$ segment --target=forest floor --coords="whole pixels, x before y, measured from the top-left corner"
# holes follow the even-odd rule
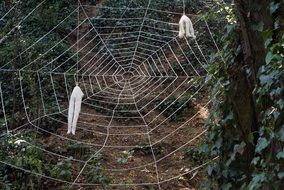
[[[150,115],[146,117],[147,123],[153,120],[154,122],[146,126],[141,118],[134,113],[129,111],[133,105],[131,105],[123,111],[123,116],[119,116],[122,112],[115,112],[116,115],[112,122],[109,121],[109,114],[94,110],[90,105],[83,104],[77,131],[75,136],[66,135],[67,124],[61,126],[56,132],[59,135],[90,146],[92,150],[100,150],[100,157],[99,161],[102,166],[107,169],[105,176],[110,177],[113,184],[132,184],[157,183],[157,174],[155,168],[151,147],[158,162],[157,169],[160,181],[166,180],[178,176],[202,163],[202,159],[198,155],[190,154],[190,150],[197,147],[202,143],[204,136],[196,139],[196,136],[202,133],[208,113],[208,108],[204,105],[208,102],[208,98],[198,97],[183,110],[186,110],[178,120],[170,121],[165,121],[166,117],[162,115],[157,111],[152,111]],[[198,170],[178,178],[161,184],[162,189],[181,189],[185,188],[194,189],[198,189],[203,181],[203,171]],[[45,139],[45,143],[51,149],[62,154],[71,155],[77,159],[81,159],[84,155],[84,150],[73,149],[66,145],[65,139],[60,139],[55,136],[51,136]],[[149,185],[145,185],[112,187],[108,189],[152,189],[157,189],[156,185]],[[103,91],[98,94],[101,101],[107,101],[101,105],[106,108],[111,108],[112,101],[102,97],[110,96],[108,92]],[[141,104],[145,104],[155,98],[155,93],[152,93],[142,100]],[[74,166],[73,176],[75,177],[79,172],[83,164],[78,164]],[[151,129],[156,128],[154,127],[159,126],[149,134],[152,144],[150,147],[147,135],[147,126]],[[129,99],[125,99],[120,102],[122,106],[124,102],[129,104],[134,103]],[[122,95],[131,95],[130,89],[125,89]],[[81,176],[77,182],[86,182],[85,176]],[[86,189],[101,189],[99,186]],[[110,126],[109,131],[109,136],[107,137],[108,130],[106,126]],[[159,101],[166,97],[160,96]],[[185,124],[184,124],[189,118],[193,118]],[[102,146],[107,139],[105,146]],[[195,138],[192,142],[188,142]],[[154,118],[159,115],[157,119]]]

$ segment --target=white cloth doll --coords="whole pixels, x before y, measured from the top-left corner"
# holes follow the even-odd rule
[[[189,37],[191,37],[195,39],[196,37],[194,33],[193,25],[191,20],[185,15],[183,15],[180,20],[179,23],[179,38],[184,38],[184,36]]]
[[[69,103],[68,118],[68,130],[67,134],[73,133],[71,134],[75,135],[75,133],[79,116],[81,109],[81,107],[82,99],[84,95],[82,91],[78,85],[76,85],[76,86],[73,90],[71,95]]]

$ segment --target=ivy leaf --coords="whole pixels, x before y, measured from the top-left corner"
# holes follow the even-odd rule
[[[274,54],[270,51],[269,51],[266,56],[266,60],[265,58],[267,64],[268,64],[273,60],[274,56]]]
[[[283,141],[284,141],[284,127],[283,125],[279,132],[280,140]]]
[[[234,153],[238,153],[242,155],[244,151],[244,147],[247,145],[243,142],[240,144],[238,144],[234,146]]]
[[[256,146],[256,151],[257,153],[261,153],[261,151],[265,149],[269,144],[269,143],[266,138],[259,138]]]
[[[284,156],[284,150],[283,150],[276,155],[277,159],[281,159],[282,158],[283,160]]]
[[[277,103],[279,105],[280,109],[283,109],[284,107],[284,99],[280,99]]]
[[[205,79],[205,84],[208,84],[209,80],[210,82],[212,78],[212,75],[210,74],[208,74]]]
[[[277,3],[274,2],[270,3],[270,7],[269,5],[270,9],[270,14],[272,14],[276,11],[277,11],[280,5],[280,3]]]
[[[259,163],[260,157],[256,157],[252,159],[254,160],[251,161],[251,164],[256,165],[257,165],[258,161]]]
[[[199,149],[199,153],[208,153],[209,151],[209,149],[208,144],[205,144],[201,145]]]
[[[265,175],[265,173],[261,173],[254,175],[253,180],[255,182],[264,182],[266,178]]]
[[[258,186],[259,188],[261,184],[266,180],[266,176],[265,173],[261,172],[263,173],[254,174],[252,179],[251,184],[252,189],[258,189]]]
[[[278,178],[282,179],[283,177],[284,179],[284,172],[279,172],[278,174]]]
[[[223,184],[221,187],[222,190],[228,190],[232,188],[232,184],[230,183],[226,183],[228,184]]]
[[[272,38],[270,37],[271,35],[271,31],[267,31],[263,34],[267,36],[265,37],[267,38],[265,42],[265,47],[268,48],[268,47],[271,43],[272,42]]]
[[[267,84],[268,85],[273,84],[273,78],[269,76],[265,75],[262,75],[259,77],[261,85],[266,85]]]
[[[218,165],[214,164],[212,164],[208,166],[207,171],[209,176],[211,176],[212,175],[214,171],[218,171]]]
[[[209,176],[211,176],[213,171],[213,166],[209,165],[208,169],[207,170]]]
[[[278,119],[281,115],[278,111],[274,111],[273,113],[274,119],[276,122]]]
[[[233,111],[229,112],[225,118],[221,121],[221,124],[225,126],[225,125],[234,119],[233,112],[231,112]]]

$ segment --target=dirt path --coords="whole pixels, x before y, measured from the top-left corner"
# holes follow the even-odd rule
[[[58,129],[56,133],[58,134],[87,145],[87,149],[95,152],[100,150],[100,165],[107,169],[104,176],[110,177],[113,184],[135,184],[154,183],[154,185],[141,185],[127,186],[122,189],[158,189],[157,182],[157,174],[160,181],[166,180],[179,175],[198,165],[186,155],[186,149],[190,147],[195,147],[202,141],[201,137],[191,142],[189,142],[204,130],[203,126],[205,119],[208,115],[207,107],[204,108],[205,100],[197,96],[195,101],[188,107],[184,117],[177,121],[169,121],[166,117],[156,110],[152,111],[148,115],[146,111],[141,117],[141,111],[137,111],[136,107],[141,108],[150,102],[146,109],[150,111],[156,104],[151,104],[159,92],[164,88],[161,86],[153,93],[147,84],[142,88],[136,91],[136,96],[132,95],[134,87],[130,87],[131,82],[122,81],[120,86],[115,86],[111,89],[100,92],[84,102],[77,130],[75,137],[66,135],[67,124]],[[161,184],[161,189],[180,189],[184,187],[196,188],[199,185],[202,174],[195,176],[190,180],[193,173]],[[67,142],[70,145],[62,144],[57,137],[52,136],[46,141],[55,143],[48,146],[52,149],[57,149],[69,156],[72,156],[77,159],[87,160],[88,157],[76,149],[75,152],[68,150],[68,146],[76,145],[77,143]],[[74,169],[73,174],[75,177],[82,165],[78,164]],[[82,176],[78,182],[86,182],[85,176]],[[115,111],[108,111],[96,107],[108,108]],[[159,100],[165,98],[165,96],[158,96]],[[117,187],[112,187],[108,189],[121,189]],[[101,189],[98,187],[93,187],[89,189]],[[95,100],[100,102],[100,104],[93,103]],[[184,122],[190,118],[193,118],[187,123]],[[121,91],[115,95],[114,91]],[[113,104],[117,105],[113,110]],[[120,97],[118,105],[118,96]]]

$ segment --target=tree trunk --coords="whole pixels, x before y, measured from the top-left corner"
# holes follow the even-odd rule
[[[243,92],[236,94],[234,98],[232,98],[232,102],[235,106],[235,112],[239,119],[238,120],[244,134],[247,135],[251,132],[257,131],[259,126],[257,116],[259,112],[255,105],[255,99],[253,95],[253,91],[256,86],[258,86],[257,73],[260,67],[265,64],[265,48],[263,36],[262,31],[266,29],[273,29],[273,24],[272,19],[269,13],[269,0],[236,0],[235,4],[237,12],[237,16],[239,21],[241,30],[240,37],[243,54],[238,57],[239,65],[236,65],[237,73],[236,79],[232,81],[235,83],[236,88],[235,92]]]
[[[260,67],[265,64],[265,50],[264,39],[262,33],[262,31],[273,27],[273,23],[269,11],[269,0],[235,0],[234,2],[240,29],[239,37],[242,51],[236,57],[233,63],[229,66],[228,71],[230,75],[230,81],[233,88],[231,97],[227,97],[227,104],[233,107],[234,118],[236,119],[238,127],[229,129],[233,133],[237,132],[246,144],[246,148],[241,157],[237,158],[235,167],[237,167],[246,173],[249,181],[251,172],[250,165],[255,153],[255,145],[258,138],[257,133],[259,126],[258,116],[261,110],[257,108],[253,91],[258,85],[257,73]],[[249,136],[253,133],[255,142],[254,143],[248,142]],[[243,184],[238,184],[239,188]]]

